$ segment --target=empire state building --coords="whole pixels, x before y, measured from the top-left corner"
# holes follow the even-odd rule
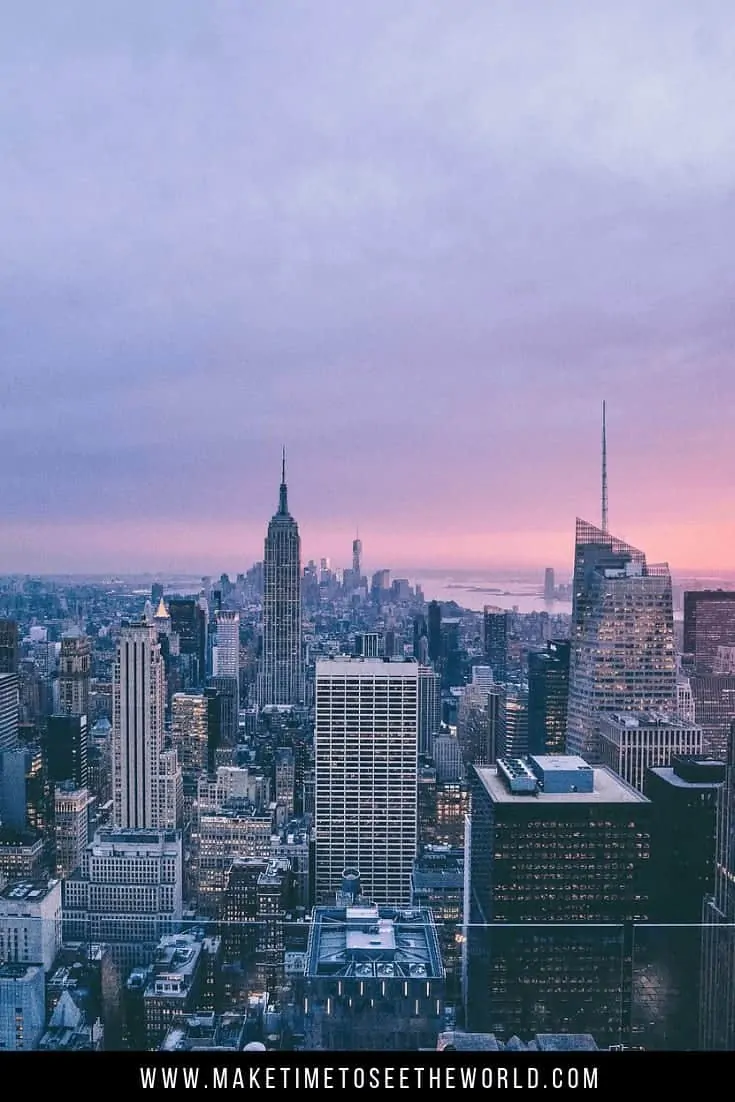
[[[269,523],[264,552],[264,588],[262,653],[258,687],[258,704],[261,709],[273,705],[297,705],[303,702],[302,630],[300,540],[297,523],[288,511],[284,450],[278,510]]]

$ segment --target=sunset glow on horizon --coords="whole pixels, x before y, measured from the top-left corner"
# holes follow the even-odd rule
[[[276,506],[282,444],[286,444],[290,505],[301,531],[303,556],[347,566],[358,525],[368,568],[544,568],[571,573],[575,516],[600,519],[600,407],[607,402],[610,530],[678,573],[716,574],[734,568],[735,266],[731,263],[735,213],[735,23],[727,5],[620,4],[610,7],[498,4],[342,3],[231,6],[167,0],[154,5],[47,4],[41,36],[36,5],[8,10],[0,50],[7,87],[2,113],[4,239],[0,573],[242,570],[261,558],[267,523]]]

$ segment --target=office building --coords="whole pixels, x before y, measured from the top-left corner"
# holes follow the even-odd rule
[[[239,673],[240,667],[239,652],[240,618],[238,612],[229,610],[217,610],[215,614],[215,644],[213,650],[212,676],[216,678],[229,679],[236,697],[234,706],[236,713],[239,713]]]
[[[462,957],[463,929],[462,924],[464,892],[464,849],[443,845],[431,845],[423,848],[417,857],[412,876],[412,907],[424,910],[432,915],[437,933],[445,975],[445,997],[448,1004],[459,1007],[461,1000]]]
[[[579,518],[576,531],[569,685],[567,752],[594,762],[599,761],[599,712],[604,711],[650,711],[672,713],[676,705],[676,662],[674,644],[672,585],[668,565],[648,565],[645,554]]]
[[[171,597],[168,602],[168,620],[170,624],[170,633],[176,636],[178,643],[178,655],[187,661],[187,688],[201,687],[206,677],[206,659],[207,619],[205,610],[195,597]],[[166,623],[166,618],[161,618],[162,622]]]
[[[177,750],[182,772],[189,776],[196,776],[208,772],[210,759],[210,699],[202,692],[191,692],[174,693],[171,704],[171,740]]]
[[[719,647],[735,647],[735,591],[717,590],[685,591],[683,600],[684,610],[684,623],[683,646],[684,653],[689,656],[697,673],[705,675],[714,673]]]
[[[165,700],[163,664],[160,645],[153,627],[144,623],[123,628],[113,672],[112,759],[113,803],[113,822],[116,827],[138,830],[156,827],[157,782],[162,745]]]
[[[359,867],[366,892],[374,902],[400,904],[410,902],[412,866],[417,847],[418,689],[419,667],[414,660],[377,660],[340,658],[316,661],[316,712],[314,741],[316,784],[316,900],[332,899],[346,867]]]
[[[548,567],[545,569],[544,586],[544,599],[547,601],[554,601],[556,593],[555,586],[555,573],[553,568]]]
[[[441,724],[441,696],[440,677],[430,665],[423,665],[419,664],[418,694],[419,754],[426,756],[431,756],[433,737],[439,732]]]
[[[160,938],[179,931],[182,915],[182,841],[180,833],[152,830],[108,829],[97,832],[85,851],[81,868],[62,883],[64,941],[91,941],[109,945],[115,962],[122,973],[127,974],[135,965],[150,965]]]
[[[54,792],[54,831],[55,875],[60,878],[66,878],[81,866],[88,842],[88,811],[90,803],[89,790],[85,787],[77,787],[72,780],[56,784]]]
[[[531,651],[528,656],[528,736],[530,753],[542,755],[565,752],[569,690],[569,674],[570,644],[568,640],[549,640],[544,651]]]
[[[435,1047],[444,1006],[444,974],[437,934],[431,913],[424,909],[401,909],[350,898],[335,905],[315,908],[310,925],[304,976],[304,1006],[307,1047],[331,1051],[416,1051]]]
[[[500,743],[500,756],[515,758],[520,757],[525,757],[529,751],[528,720],[528,691],[525,685],[513,684],[508,684],[505,692],[504,705],[503,726]]]
[[[694,717],[697,724],[702,730],[703,744],[703,752],[723,762],[727,760],[730,727],[735,714],[735,675],[727,674],[702,674],[694,673],[689,678],[694,708]]]
[[[0,960],[39,965],[47,972],[51,969],[62,942],[62,894],[60,880],[11,880],[0,892]]]
[[[592,1032],[603,1045],[627,1042],[630,1030],[632,949],[625,924],[647,919],[648,903],[645,876],[649,860],[650,802],[604,767],[594,768],[577,756],[531,756],[527,761],[500,759],[495,767],[474,767],[471,778],[471,818],[466,839],[465,864],[468,878],[465,898],[466,946],[464,989],[468,1029],[493,1033],[504,1038],[546,1032]]]
[[[508,651],[509,615],[507,611],[493,606],[485,606],[483,620],[483,632],[484,654],[485,661],[492,670],[495,681],[501,685],[505,684],[507,677]]]
[[[18,740],[19,712],[19,687],[17,673],[0,673],[0,752],[13,749],[17,746]]]
[[[28,788],[27,779],[33,751],[23,745],[18,745],[15,749],[0,751],[0,824],[7,829],[24,832],[29,826],[28,811]]]
[[[91,670],[91,644],[89,638],[76,627],[63,634],[61,641],[58,682],[59,690],[59,712],[71,715],[84,716],[89,714],[90,672]]]
[[[441,606],[438,601],[433,600],[429,603],[427,612],[428,628],[428,656],[430,661],[435,665],[441,661],[443,653],[442,636],[442,615]]]
[[[384,643],[383,636],[378,632],[362,632],[355,635],[354,646],[354,654],[356,657],[371,658],[377,658],[383,655],[384,651]]]
[[[239,685],[235,678],[213,676],[208,679],[205,694],[209,700],[209,725],[210,771],[213,767],[217,748],[231,748],[237,744],[239,735]]]
[[[732,1050],[735,1046],[735,721],[731,727],[725,770],[725,779],[717,794],[715,853],[712,885],[703,903],[702,958],[699,1047],[704,1050]]]
[[[49,782],[53,784],[71,780],[76,787],[85,787],[88,782],[88,722],[86,714],[70,714],[53,714],[47,721],[45,741],[45,753],[46,765]]]
[[[37,964],[14,963],[0,963],[0,1052],[36,1051],[45,1027],[45,980],[43,968]]]
[[[295,762],[293,750],[289,747],[281,747],[276,749],[274,767],[274,792],[276,807],[282,811],[284,821],[292,819],[294,812],[295,790]]]
[[[269,523],[264,550],[264,581],[262,650],[258,687],[258,702],[260,709],[277,705],[297,706],[304,701],[304,678],[302,649],[301,544],[298,527],[288,508],[284,453],[278,510]]]
[[[11,619],[0,618],[0,674],[17,674],[19,667],[19,635],[17,622]]]
[[[601,712],[599,717],[600,749],[601,762],[638,791],[643,791],[646,771],[652,768],[670,766],[675,756],[689,756],[702,754],[702,730],[697,726],[660,713],[634,712]]]

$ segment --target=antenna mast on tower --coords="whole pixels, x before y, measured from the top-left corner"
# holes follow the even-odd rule
[[[607,533],[608,529],[608,497],[607,474],[606,420],[606,404],[603,399],[602,408],[602,459],[601,482],[601,527],[603,532]]]

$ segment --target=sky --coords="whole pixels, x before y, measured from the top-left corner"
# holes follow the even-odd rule
[[[277,505],[282,444],[287,448],[289,504],[300,526],[304,559],[326,556],[346,567],[358,526],[367,568],[545,566],[571,571],[575,516],[600,520],[600,405],[607,405],[610,530],[679,572],[735,568],[735,432],[735,12],[731,0],[621,0],[614,5],[542,0],[277,0],[27,1],[0,11],[0,440],[0,572],[239,571],[262,557],[264,530]]]

